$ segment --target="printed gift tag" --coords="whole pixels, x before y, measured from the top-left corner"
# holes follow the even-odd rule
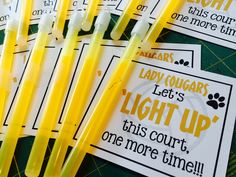
[[[176,11],[171,16],[169,22],[167,22],[166,27],[172,30],[204,40],[233,49],[236,49],[236,13],[235,11],[236,1],[230,0],[214,0],[210,1],[202,0],[185,0],[180,2],[180,4]],[[143,0],[136,8],[136,12],[134,12],[134,16],[132,18],[139,20],[143,15],[147,16],[150,23],[154,23],[155,20],[162,10],[167,1],[161,0],[156,1],[152,0]],[[117,7],[111,12],[117,15],[121,15],[122,12],[125,8],[128,2],[124,0],[121,0]]]
[[[229,48],[236,49],[236,13],[235,9],[236,5],[236,1],[232,0],[214,0],[210,1],[200,0],[186,0],[184,6],[180,12],[176,12],[172,14],[171,18],[175,22],[169,22],[167,27],[178,32],[202,39],[220,45],[224,46]]]
[[[204,177],[221,177],[226,175],[227,166],[236,113],[235,106],[236,88],[236,80],[235,79],[201,71],[191,70],[186,67],[181,69],[172,65],[160,62],[156,65],[149,64],[141,59],[131,61],[136,66],[128,83],[122,91],[122,95],[108,122],[104,122],[106,128],[98,132],[100,139],[90,144],[91,149],[90,153],[140,173],[146,176],[195,177],[199,176]],[[115,58],[108,69],[107,76],[112,73],[119,59]],[[109,78],[105,76],[104,81],[98,91],[98,95],[104,90],[106,83]],[[93,112],[95,105],[91,105],[91,108]]]

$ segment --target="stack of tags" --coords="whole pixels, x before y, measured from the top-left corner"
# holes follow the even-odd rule
[[[235,35],[236,31],[234,27],[236,23],[236,16],[234,12],[234,8],[236,4],[236,2],[231,0],[221,0],[217,1],[215,0],[207,2],[203,0],[199,1],[191,0],[187,0],[185,4],[180,6],[177,11],[172,14],[169,21],[166,26],[169,29],[185,34],[215,43],[230,48],[235,49]],[[147,15],[147,20],[152,24],[158,16],[161,10],[165,4],[165,1],[161,0],[140,0],[135,12],[133,18],[138,20],[142,18],[143,14]],[[35,24],[39,22],[40,17],[45,13],[52,13],[57,11],[57,8],[60,1],[58,0],[48,0],[46,1],[35,1],[32,10],[31,24]],[[125,0],[109,1],[103,0],[98,5],[98,10],[97,15],[103,8],[108,8],[113,14],[117,15],[121,15],[128,3],[129,2]],[[85,9],[89,2],[85,0],[84,1],[72,0],[69,6],[68,14],[67,18],[69,19],[73,11],[77,10],[81,11]],[[19,14],[22,1],[18,0],[13,0],[11,7],[13,14]],[[9,7],[3,6],[1,13],[0,22],[5,24],[7,19],[9,15]]]
[[[74,147],[63,167],[59,165],[57,177],[61,172],[62,176],[74,176],[73,172],[65,171],[72,168],[70,162],[74,162],[75,170],[85,154],[89,153],[96,156],[129,169],[145,176],[157,177],[186,177],[222,177],[226,175],[234,129],[236,110],[236,79],[208,72],[201,70],[202,50],[200,45],[195,44],[155,43],[151,45],[151,49],[147,50],[137,42],[135,56],[131,58],[129,65],[130,75],[124,76],[127,64],[118,72],[123,60],[124,55],[130,45],[129,41],[102,40],[99,43],[100,31],[104,30],[100,19],[95,22],[95,35],[86,35],[77,39],[75,49],[72,43],[65,47],[66,41],[55,36],[53,31],[48,34],[48,43],[39,49],[45,49],[44,62],[42,66],[40,78],[33,74],[32,78],[39,78],[36,86],[29,106],[28,112],[22,125],[16,123],[17,126],[22,126],[21,136],[35,136],[40,139],[34,143],[42,144],[42,153],[35,150],[40,147],[33,146],[32,154],[25,169],[26,176],[39,175],[45,153],[43,145],[47,146],[48,141],[47,136],[56,140],[64,136],[60,134],[61,129],[68,126],[64,137],[74,135],[67,141],[68,145]],[[236,20],[235,9],[236,1],[230,0],[207,1],[201,0],[187,0],[170,15],[165,27],[171,30],[223,46],[232,49],[236,49]],[[5,162],[8,157],[3,155],[10,140],[16,144],[18,139],[11,140],[9,128],[17,106],[21,89],[24,85],[24,78],[28,77],[27,70],[35,53],[34,48],[38,43],[36,34],[30,34],[27,40],[27,44],[25,48],[16,45],[14,52],[14,65],[11,75],[12,82],[5,108],[0,131],[3,144],[0,150],[0,175],[6,176],[7,172],[1,172],[1,169],[8,168]],[[80,76],[86,65],[86,61],[92,58],[91,62],[98,57],[99,61],[95,70],[95,75],[92,81],[91,88],[88,87],[84,108],[74,106],[74,112],[81,111],[81,115],[76,123],[71,120],[63,124],[68,115],[73,104],[73,97],[77,90],[78,78],[87,79]],[[151,24],[155,23],[167,3],[163,0],[138,0],[131,18],[140,22],[144,19]],[[56,117],[55,125],[51,119],[47,121],[53,124],[53,128],[43,129],[42,123],[52,95],[51,90],[61,84],[57,77],[59,71],[65,71],[68,65],[72,65],[68,77],[68,84],[63,85],[65,93],[59,96],[60,105],[55,98],[55,110],[52,109],[52,117]],[[43,14],[57,14],[61,1],[57,0],[33,1],[29,25],[40,24]],[[15,17],[22,13],[24,1],[18,0],[12,0],[11,4],[0,3],[0,30],[5,29],[6,23],[10,16]],[[108,9],[113,15],[122,16],[130,1],[124,0],[111,1],[103,0],[98,2],[94,14],[95,16]],[[71,21],[74,12],[85,10],[92,1],[86,0],[82,1],[70,0],[65,18]],[[139,31],[145,31],[145,26],[137,27],[132,33],[131,43],[143,34]],[[74,58],[73,63],[66,62],[61,65],[61,58],[67,57],[70,62],[70,55],[62,50],[66,48],[70,52],[74,51]],[[97,42],[95,46],[100,52],[92,54],[90,47],[95,40]],[[39,164],[35,165],[32,160],[36,152],[38,152]],[[66,145],[61,147],[62,162],[67,149]],[[100,114],[96,118],[96,112],[103,103],[104,109]],[[45,174],[50,176],[50,159]],[[80,31],[80,27],[72,23],[69,27],[74,27]],[[35,172],[29,170],[38,167],[39,171]],[[0,83],[4,83],[4,77],[0,77]],[[113,79],[119,76],[113,73],[121,74],[118,80]],[[35,70],[40,72],[40,67],[36,66]],[[0,46],[0,51],[4,51],[4,47]],[[110,85],[112,79],[117,81]],[[99,128],[93,130],[97,123]],[[116,89],[122,84],[122,89]],[[92,74],[89,70],[86,75]],[[106,94],[112,96],[106,98]],[[53,150],[51,156],[55,155]]]

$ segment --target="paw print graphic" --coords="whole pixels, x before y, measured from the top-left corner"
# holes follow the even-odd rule
[[[189,68],[189,62],[188,61],[184,61],[183,59],[178,60],[180,61],[175,61],[174,64],[185,66],[188,66]]]
[[[208,103],[206,104],[217,110],[219,108],[223,108],[225,105],[224,100],[225,102],[225,97],[221,96],[220,95],[219,93],[215,93],[213,96],[213,94],[209,94],[208,97],[209,100],[205,103]]]

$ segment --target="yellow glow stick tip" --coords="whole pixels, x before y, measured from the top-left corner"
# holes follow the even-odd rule
[[[40,32],[41,31],[47,32],[49,33],[52,27],[53,19],[52,15],[48,14],[44,14],[41,19],[39,23],[39,27],[38,27]]]
[[[144,20],[139,20],[141,21],[138,21],[131,32],[131,36],[134,36],[135,34],[138,35],[141,39],[145,39],[144,38],[149,28],[149,24],[148,22]]]
[[[168,0],[165,4],[165,5],[158,15],[155,21],[152,25],[148,33],[143,41],[142,46],[141,46],[143,50],[150,50],[152,45],[153,45],[159,36],[165,26],[167,21],[170,19],[171,15],[180,4],[181,1],[179,0]]]
[[[58,0],[57,10],[55,18],[54,25],[52,31],[53,36],[59,40],[59,41],[63,39],[64,38],[63,36],[63,32],[66,19],[68,14],[68,10],[72,0]]]
[[[137,5],[143,0],[130,0],[125,8],[122,13],[112,30],[110,35],[113,40],[119,40],[123,33],[133,15],[134,11],[135,12]]]
[[[14,19],[9,19],[7,23],[5,31],[12,31],[15,30],[13,31],[17,30],[18,26],[18,21]]]
[[[81,12],[77,11],[75,12],[74,12],[70,20],[68,25],[68,29],[71,28],[73,28],[74,31],[75,29],[79,31],[81,30],[82,22],[82,17]]]
[[[22,49],[26,49],[28,44],[27,42],[28,38],[28,35],[30,23],[31,15],[33,4],[33,0],[21,0],[21,4],[19,20],[19,26],[18,31],[17,42],[18,46],[22,48]]]
[[[86,11],[84,12],[82,24],[82,29],[85,31],[89,31],[91,28],[94,18],[96,14],[97,9],[99,2],[99,0],[89,0],[88,4],[86,8]]]
[[[107,29],[109,25],[111,17],[110,12],[106,11],[102,11],[98,16],[95,23],[95,30],[105,32]]]

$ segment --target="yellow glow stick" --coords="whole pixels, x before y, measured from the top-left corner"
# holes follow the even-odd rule
[[[164,27],[165,27],[166,23],[169,19],[171,15],[176,9],[178,5],[181,1],[179,0],[168,0],[161,12],[156,19],[154,24],[151,27],[143,42],[142,47],[143,49],[147,50],[151,49],[151,47],[155,42],[159,36]]]
[[[26,176],[39,176],[40,172],[43,162],[47,147],[49,139],[50,139],[52,130],[55,125],[57,118],[59,117],[64,97],[67,89],[67,85],[69,84],[71,73],[75,59],[75,49],[77,42],[78,37],[78,33],[81,29],[81,25],[82,17],[79,12],[75,12],[71,19],[68,27],[68,31],[65,42],[59,62],[51,88],[49,94],[39,127],[34,142],[30,155],[25,172]]]
[[[138,5],[139,4],[140,4],[142,0],[130,0],[128,4],[124,10],[116,23],[116,24],[112,30],[111,34],[111,38],[114,40],[119,40],[125,30],[125,29],[133,15],[133,14],[135,11]]]
[[[96,14],[97,9],[99,1],[100,0],[89,0],[86,10],[84,14],[84,15],[82,23],[82,29],[85,31],[89,31],[91,28],[94,18]]]
[[[3,177],[7,176],[11,163],[14,153],[18,139],[21,133],[23,124],[25,119],[28,115],[30,108],[37,86],[39,80],[42,67],[44,59],[45,47],[48,37],[49,30],[51,29],[52,24],[52,20],[49,15],[45,15],[41,20],[39,25],[39,29],[35,44],[24,76],[17,97],[15,105],[13,109],[9,124],[1,146],[0,153],[0,176]]]
[[[2,126],[2,122],[4,117],[5,109],[6,104],[8,96],[10,92],[11,85],[12,79],[12,73],[14,57],[15,46],[16,42],[17,28],[17,21],[13,20],[9,20],[6,27],[5,32],[5,37],[2,50],[0,62],[0,127]]]
[[[75,89],[73,93],[72,98],[70,101],[69,106],[66,112],[61,129],[59,131],[59,135],[56,140],[44,175],[46,177],[55,177],[59,176],[69,144],[72,140],[74,134],[76,130],[76,126],[81,120],[84,114],[85,110],[86,103],[88,100],[89,94],[91,90],[93,83],[94,78],[95,80],[97,67],[98,66],[101,52],[101,44],[104,34],[108,27],[111,18],[109,12],[101,12],[98,17],[95,24],[95,28],[84,62],[80,73],[76,83]]]
[[[53,28],[52,33],[54,36],[55,37],[59,40],[63,39],[63,32],[65,23],[67,16],[67,14],[71,0],[59,0],[59,3],[56,15],[56,17]]]
[[[71,177],[75,176],[77,171],[90,147],[90,143],[96,140],[100,139],[98,132],[105,127],[107,121],[108,122],[117,102],[122,94],[122,90],[132,71],[131,69],[132,65],[132,60],[135,57],[142,39],[143,39],[149,27],[148,23],[144,21],[139,21],[135,26],[131,34],[132,36],[127,47],[126,48],[120,60],[105,89],[104,90],[102,95],[92,115],[86,124],[82,132],[77,141],[76,146],[72,150],[62,170],[61,177],[66,177],[70,176]]]
[[[21,10],[19,26],[18,30],[17,43],[19,46],[24,48],[27,47],[28,32],[29,28],[31,15],[32,11],[32,8],[33,0],[22,0]]]

